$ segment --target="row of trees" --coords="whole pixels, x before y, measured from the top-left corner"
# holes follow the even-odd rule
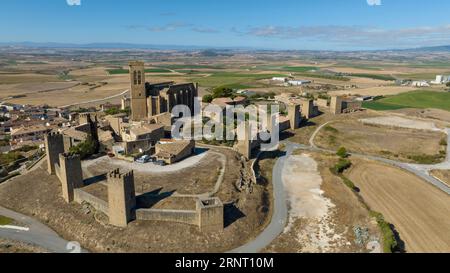
[[[211,103],[214,99],[219,98],[229,98],[233,99],[238,96],[244,96],[249,98],[250,99],[256,99],[263,98],[267,99],[271,98],[271,99],[275,98],[275,94],[274,92],[270,92],[262,94],[256,94],[249,97],[245,95],[241,94],[237,95],[234,91],[234,90],[228,87],[222,86],[213,89],[211,94],[206,94],[208,95],[203,96],[203,102],[207,103]]]

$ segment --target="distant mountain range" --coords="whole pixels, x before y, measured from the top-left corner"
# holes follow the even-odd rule
[[[1,43],[0,41],[0,47],[24,47],[35,48],[76,49],[104,49],[137,50],[135,49],[142,50],[146,49],[149,50],[207,50],[211,49],[220,50],[271,50],[269,49],[261,49],[249,47],[218,47],[206,46],[184,45],[161,45],[143,44],[121,43],[91,43],[85,44],[65,43],[47,42],[49,43],[29,42],[7,42]],[[450,45],[443,45],[445,46],[421,47],[417,48],[401,49],[379,50],[359,50],[360,52],[367,51],[377,52],[390,51],[413,52],[450,52]],[[301,51],[314,52],[314,50],[278,50],[272,49],[275,51]],[[317,50],[317,52],[324,51],[330,52],[330,50]],[[347,51],[339,51],[343,53]]]
[[[430,52],[450,52],[450,45],[446,45],[448,46],[440,46],[428,47],[424,47],[413,49],[407,49],[407,51],[413,51]]]
[[[89,49],[137,49],[160,50],[193,50],[216,49],[253,49],[248,47],[212,47],[206,46],[184,45],[161,45],[143,44],[121,43],[93,43],[85,44],[65,43],[47,42],[49,43],[29,42],[9,42],[1,43],[0,41],[0,47],[19,47],[42,48],[54,48]]]

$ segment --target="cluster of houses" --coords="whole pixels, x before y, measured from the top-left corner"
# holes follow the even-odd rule
[[[3,153],[6,150],[13,150],[25,146],[39,146],[43,144],[44,135],[53,130],[59,128],[71,127],[71,113],[70,113],[63,109],[54,109],[47,106],[38,106],[22,105],[2,102],[4,103],[0,103],[0,139],[4,143],[8,142],[9,145],[3,145]]]

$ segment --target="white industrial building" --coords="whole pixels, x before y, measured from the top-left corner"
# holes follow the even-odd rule
[[[450,82],[450,76],[438,75],[436,76],[436,80],[431,82],[433,84],[444,84]]]
[[[430,84],[426,81],[413,81],[411,84],[411,86],[416,87],[430,87]]]
[[[273,81],[287,82],[288,80],[288,78],[284,77],[273,77],[272,80]]]
[[[308,84],[313,83],[311,81],[307,80],[289,80],[287,83],[292,86],[300,86],[306,84]]]

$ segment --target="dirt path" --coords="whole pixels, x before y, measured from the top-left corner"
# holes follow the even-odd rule
[[[450,252],[450,198],[447,194],[432,186],[422,181],[414,175],[398,169],[381,164],[363,161],[359,164],[355,164],[349,174],[349,178],[361,189],[361,194],[370,207],[374,210],[383,213],[387,221],[394,224],[405,244],[406,252]]]

